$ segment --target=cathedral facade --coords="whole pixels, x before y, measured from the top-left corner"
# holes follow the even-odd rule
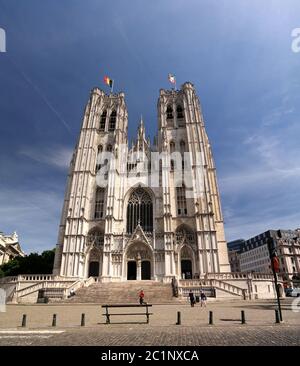
[[[168,282],[175,278],[179,279],[200,278],[206,274],[230,272],[215,166],[209,141],[206,133],[199,100],[193,85],[186,81],[179,90],[160,90],[157,108],[158,114],[158,132],[152,144],[146,137],[144,122],[141,118],[136,139],[128,146],[128,116],[124,93],[107,95],[97,87],[93,89],[86,107],[79,138],[71,161],[60,225],[53,273],[65,277],[83,278],[94,277],[103,282],[137,280],[154,280]]]

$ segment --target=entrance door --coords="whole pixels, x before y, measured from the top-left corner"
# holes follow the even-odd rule
[[[136,280],[137,274],[137,266],[135,261],[128,261],[127,268],[127,280]]]
[[[142,271],[141,275],[141,279],[144,280],[150,280],[151,278],[151,266],[150,261],[142,261],[141,271]]]
[[[99,262],[97,261],[93,261],[89,263],[89,277],[98,277],[99,275]]]
[[[192,264],[191,260],[182,260],[181,263],[181,270],[182,278],[185,279],[191,279],[192,277]]]

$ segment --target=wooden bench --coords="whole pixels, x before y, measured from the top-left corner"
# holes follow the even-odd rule
[[[110,324],[111,323],[110,318],[112,316],[118,316],[137,315],[145,315],[146,317],[146,324],[150,323],[149,322],[149,316],[154,314],[150,313],[148,308],[153,306],[150,304],[137,305],[135,304],[120,304],[118,305],[102,305],[102,308],[106,308],[104,309],[106,310],[104,314],[101,315],[106,316],[106,324]],[[118,313],[110,313],[108,310],[112,308],[141,308],[146,311],[140,312],[136,312],[124,313],[126,312]]]

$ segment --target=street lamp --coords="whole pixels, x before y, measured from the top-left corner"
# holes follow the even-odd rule
[[[267,241],[270,258],[271,262],[271,266],[274,278],[276,292],[278,308],[280,318],[281,322],[283,320],[282,315],[281,307],[279,290],[278,283],[277,272],[279,272],[279,259],[277,255],[276,247],[274,241],[274,239],[270,237]]]

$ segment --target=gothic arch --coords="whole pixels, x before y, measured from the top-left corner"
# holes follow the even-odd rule
[[[196,260],[194,250],[188,245],[185,244],[180,247],[180,249],[178,257],[179,261],[178,262],[179,274],[182,279],[190,279],[194,277],[196,268]]]
[[[86,239],[86,253],[85,272],[85,276],[88,277],[92,276],[97,277],[101,276],[102,272],[103,258],[104,234],[103,230],[100,227],[96,226],[89,230]]]
[[[153,249],[148,243],[138,240],[127,244],[124,250],[125,254],[123,260],[123,278],[126,278],[128,280],[150,280],[153,276],[154,272]],[[133,267],[133,272],[131,271]]]
[[[186,224],[182,224],[178,226],[175,232],[175,243],[178,250],[184,245],[188,245],[193,248],[197,247],[195,246],[196,242],[195,241],[196,239],[194,231],[187,225]]]

